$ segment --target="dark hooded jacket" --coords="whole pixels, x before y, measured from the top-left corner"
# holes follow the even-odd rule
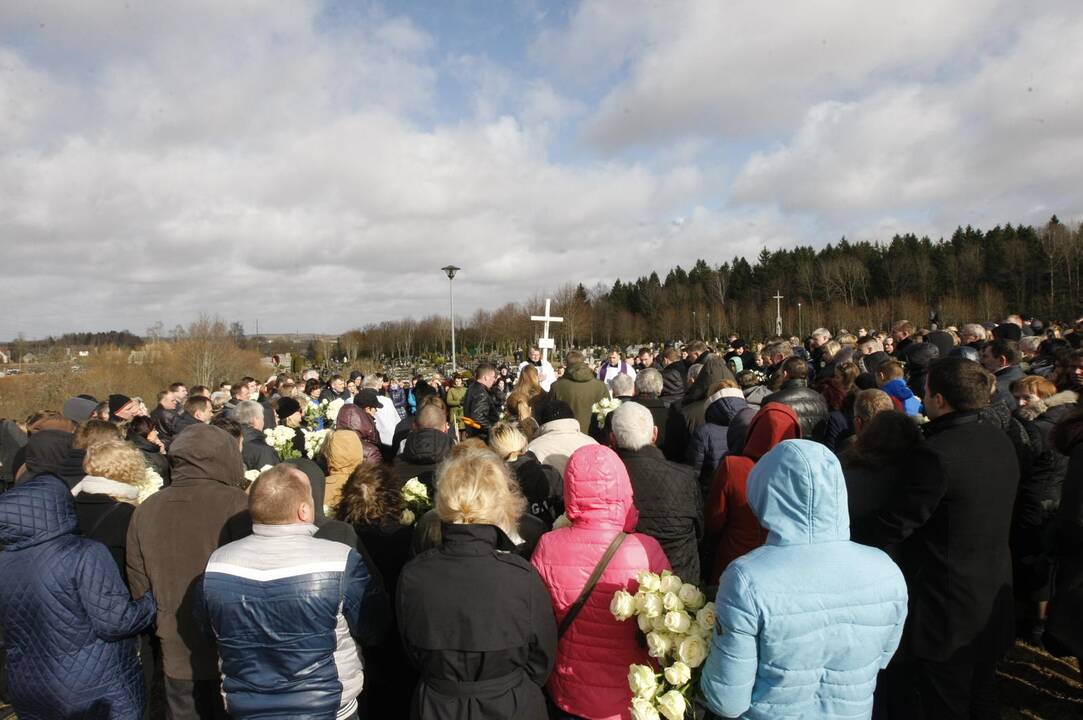
[[[1046,647],[1058,654],[1083,657],[1083,613],[1079,612],[1083,604],[1083,412],[1076,410],[1061,420],[1053,436],[1054,447],[1069,458],[1060,504],[1054,523],[1053,550],[1056,567],[1052,600],[1046,628]]]
[[[362,442],[364,463],[380,464],[383,460],[383,456],[380,450],[380,440],[374,419],[362,408],[352,403],[347,403],[340,409],[336,422],[336,429],[347,429],[354,430]]]
[[[772,403],[779,403],[787,405],[793,409],[801,425],[802,438],[811,440],[822,441],[825,430],[825,426],[829,413],[826,401],[821,394],[809,388],[806,381],[801,379],[791,379],[785,381],[779,390],[763,399],[763,406]]]
[[[0,493],[14,482],[15,462],[16,455],[21,452],[25,454],[25,447],[27,440],[26,433],[13,421],[0,418]]]
[[[76,535],[76,515],[69,489],[52,477],[39,477],[25,482],[0,497],[0,578],[0,623],[7,648],[9,699],[19,717],[28,720],[51,720],[55,718],[117,719],[136,720],[142,716],[145,692],[133,636],[151,624],[154,616],[154,599],[148,595],[133,602],[107,549],[102,544]]]
[[[712,482],[705,508],[706,531],[705,544],[709,558],[713,553],[714,565],[708,576],[708,584],[715,584],[729,563],[763,544],[767,536],[748,502],[747,479],[756,461],[783,440],[801,438],[801,429],[797,415],[789,405],[774,403],[764,405],[751,420],[742,454],[726,456],[719,465]]]
[[[684,375],[685,365],[682,361],[674,361],[664,368],[660,369],[663,381],[663,389],[660,397],[668,405],[680,401],[683,397],[685,392],[686,376]]]
[[[452,440],[446,433],[430,428],[419,428],[407,435],[402,451],[394,462],[394,470],[401,484],[412,478],[416,477],[429,488],[430,494],[434,491],[436,469],[450,453],[452,448]]]
[[[161,641],[166,676],[178,680],[218,678],[218,663],[213,641],[194,614],[197,586],[212,552],[220,546],[246,536],[251,532],[247,495],[239,487],[243,466],[236,440],[222,429],[208,425],[190,427],[175,438],[169,450],[172,472],[171,485],[151,495],[136,509],[129,526],[127,542],[128,576],[133,598],[153,590],[158,612],[156,633]]]
[[[689,447],[687,462],[692,465],[702,492],[706,495],[718,466],[724,456],[734,447],[742,447],[750,423],[756,412],[747,402],[741,389],[724,388],[710,397],[711,402],[705,414],[705,423],[694,431]]]
[[[736,382],[735,377],[721,356],[713,353],[706,356],[702,369],[679,403],[670,405],[666,428],[666,445],[664,449],[666,458],[674,462],[686,462],[688,450],[692,435],[705,422],[707,408],[712,402],[709,398],[709,390],[724,379]]]
[[[60,477],[62,467],[67,456],[71,453],[73,437],[72,433],[60,430],[48,429],[33,433],[29,438],[25,448],[25,463],[26,470],[21,479],[26,481],[36,476],[48,475]]]
[[[568,404],[580,426],[581,433],[589,433],[593,405],[603,399],[610,397],[606,384],[599,380],[585,363],[578,363],[568,367],[563,376],[557,379],[551,386],[551,396]]]

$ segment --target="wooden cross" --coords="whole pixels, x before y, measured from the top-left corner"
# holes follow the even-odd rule
[[[542,358],[543,362],[547,362],[549,349],[555,349],[555,341],[549,336],[551,322],[563,322],[563,317],[551,316],[551,299],[547,298],[545,302],[545,312],[543,316],[531,316],[531,320],[537,322],[544,322],[543,334],[538,342],[538,346],[542,351]]]

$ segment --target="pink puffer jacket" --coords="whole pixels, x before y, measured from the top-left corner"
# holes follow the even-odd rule
[[[559,643],[556,664],[546,688],[557,705],[566,712],[594,720],[628,718],[631,695],[627,680],[629,664],[649,662],[646,651],[637,640],[637,624],[633,618],[619,623],[608,610],[615,591],[624,588],[636,591],[635,573],[648,569],[655,572],[671,568],[661,547],[654,538],[633,532],[638,520],[632,489],[624,464],[612,450],[600,445],[590,445],[573,452],[564,475],[566,513],[573,525],[543,535],[531,559],[550,593],[558,625],[578,596],[601,557],[619,530],[629,533],[607,567],[593,593]]]

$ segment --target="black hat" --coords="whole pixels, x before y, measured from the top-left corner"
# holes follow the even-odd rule
[[[353,403],[360,407],[380,408],[381,404],[374,389],[362,389],[354,398]]]
[[[561,400],[552,399],[539,404],[535,411],[536,418],[539,424],[542,425],[555,420],[566,419],[575,419],[575,415],[569,404]]]
[[[964,345],[954,347],[949,353],[948,357],[959,357],[976,363],[980,362],[980,356],[977,350],[970,346]]]
[[[111,394],[108,398],[108,406],[111,420],[130,420],[134,411],[134,405],[128,396],[121,394]]]
[[[1014,341],[1018,342],[1022,336],[1022,331],[1020,327],[1013,323],[1002,323],[992,330],[994,338]]]
[[[301,411],[300,403],[292,397],[281,397],[278,401],[276,411],[277,418],[282,421],[296,413]]]

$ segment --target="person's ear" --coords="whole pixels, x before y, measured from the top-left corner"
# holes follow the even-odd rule
[[[656,444],[658,438],[659,430],[656,425],[652,427],[651,443]]]

